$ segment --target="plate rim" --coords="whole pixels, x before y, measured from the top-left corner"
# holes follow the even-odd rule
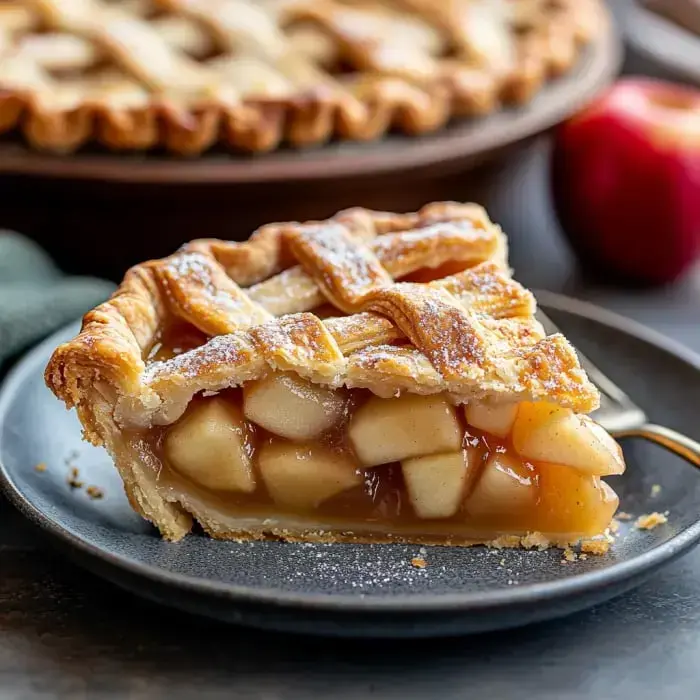
[[[99,564],[184,592],[224,599],[244,605],[268,605],[283,609],[296,609],[323,612],[341,612],[393,614],[435,612],[483,612],[566,598],[604,586],[631,580],[677,557],[700,540],[700,519],[669,540],[639,555],[606,568],[574,575],[563,580],[540,582],[507,589],[480,592],[407,594],[361,596],[344,593],[303,593],[207,580],[165,570],[153,564],[135,561],[126,556],[106,550],[81,538],[45,514],[23,492],[3,463],[0,444],[0,490],[19,512],[45,533]],[[620,331],[676,357],[700,373],[700,355],[687,347],[638,322],[588,302],[551,292],[538,291],[534,293],[541,307],[569,313]],[[0,388],[0,428],[6,420],[15,396],[25,377],[56,344],[56,339],[77,322],[62,327],[23,356],[8,374]]]
[[[167,159],[149,154],[78,154],[74,156],[53,156],[33,151],[17,140],[0,143],[0,174],[156,185],[197,184],[231,184],[301,182],[384,175],[432,168],[449,169],[470,161],[477,164],[491,153],[520,142],[550,128],[567,117],[606,88],[618,74],[623,57],[622,39],[615,27],[610,12],[606,11],[605,25],[598,39],[582,51],[577,64],[570,72],[549,82],[530,104],[519,107],[502,109],[484,117],[459,121],[434,133],[416,136],[395,135],[376,141],[338,143],[349,147],[349,153],[339,153],[332,145],[296,151],[292,149],[245,158],[229,159],[203,156],[193,160]],[[554,104],[537,105],[539,97],[548,98]]]

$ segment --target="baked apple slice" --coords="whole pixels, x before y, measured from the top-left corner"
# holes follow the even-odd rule
[[[458,419],[456,410],[442,395],[428,396],[405,394],[397,398],[386,399],[373,396],[355,412],[349,424],[348,435],[351,444],[361,463],[367,467],[371,467],[415,457],[447,452],[455,452],[461,448],[463,432]]]
[[[235,491],[247,493],[254,491],[256,484],[252,464],[253,440],[251,426],[245,419],[240,408],[237,404],[222,397],[213,397],[193,405],[183,418],[167,434],[164,441],[164,453],[170,466],[179,473],[206,488],[217,491]]]

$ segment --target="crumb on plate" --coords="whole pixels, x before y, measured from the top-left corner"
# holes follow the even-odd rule
[[[411,559],[411,565],[416,568],[420,569],[424,569],[427,567],[427,563],[425,559],[421,556],[416,556]]]
[[[596,555],[600,556],[605,554],[609,551],[611,542],[606,538],[593,538],[591,539],[583,540],[581,543],[581,550],[583,553]]]
[[[568,546],[563,553],[563,558],[561,562],[563,564],[570,562],[575,562],[578,558],[577,553]]]
[[[664,513],[654,512],[652,513],[646,514],[639,516],[635,522],[635,528],[643,530],[650,530],[669,521],[667,517]]]
[[[549,540],[540,532],[531,532],[521,539],[521,544],[524,548],[531,549],[537,549],[542,551],[548,548],[551,544]]]
[[[46,463],[42,462],[35,465],[34,470],[41,473],[46,471],[47,467]]]
[[[662,489],[662,487],[658,484],[653,484],[651,488],[650,495],[653,498],[657,496],[661,493]]]
[[[86,492],[89,497],[94,500],[98,500],[104,498],[104,491],[100,487],[93,485],[87,486]]]
[[[67,480],[68,485],[73,489],[79,489],[84,486],[84,482],[79,479],[79,469],[76,467],[71,467],[69,473]]]

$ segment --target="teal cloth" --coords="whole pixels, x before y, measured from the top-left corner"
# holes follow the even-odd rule
[[[97,304],[106,299],[114,287],[113,283],[94,278],[65,276],[55,265],[42,249],[34,242],[15,233],[0,231],[0,368],[4,368],[6,361],[53,331],[78,317]]]

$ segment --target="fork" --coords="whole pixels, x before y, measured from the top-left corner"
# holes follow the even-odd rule
[[[599,389],[601,396],[601,406],[590,416],[616,438],[642,438],[657,444],[681,457],[700,469],[700,443],[670,428],[650,423],[644,411],[638,406],[610,379],[576,348],[581,365],[594,385]],[[539,307],[535,315],[548,334],[561,332]]]

